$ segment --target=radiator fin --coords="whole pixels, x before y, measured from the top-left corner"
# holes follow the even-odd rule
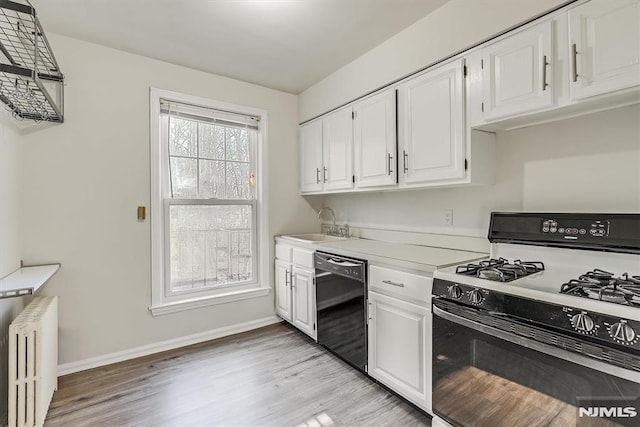
[[[13,427],[23,427],[42,426],[54,392],[57,388],[57,336],[58,330],[57,307],[57,297],[38,297],[33,300],[18,316],[9,327],[9,364],[8,368],[9,384],[9,403],[8,426]]]

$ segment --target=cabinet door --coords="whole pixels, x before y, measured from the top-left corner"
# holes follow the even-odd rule
[[[315,322],[316,315],[315,306],[314,277],[314,272],[294,266],[293,269],[293,275],[291,279],[293,308],[292,306],[293,316],[293,325],[312,337],[316,339]]]
[[[323,186],[322,177],[322,136],[323,128],[321,119],[300,127],[300,192],[309,192],[322,191]]]
[[[513,35],[491,45],[483,49],[483,111],[485,120],[490,121],[494,119],[507,117],[551,107],[554,101],[552,94],[553,86],[550,80],[553,76],[552,37],[553,39],[552,21],[546,21],[536,26]]]
[[[431,411],[431,314],[428,308],[416,305],[373,292],[369,292],[369,317],[368,374],[425,410]]]
[[[325,184],[325,190],[340,190],[353,188],[353,161],[352,157],[353,149],[353,121],[351,108],[346,108],[327,115],[322,121],[323,125],[323,156],[324,164],[323,177]]]
[[[292,306],[291,283],[292,267],[290,263],[276,259],[275,264],[275,281],[276,303],[276,312],[284,319],[290,322],[292,321],[291,310]]]
[[[354,107],[354,139],[356,184],[358,188],[392,186],[396,184],[396,166],[397,162],[396,155],[396,103],[395,88],[376,95],[357,103]]]
[[[462,178],[465,176],[465,131],[463,85],[463,59],[438,68],[411,80],[399,87],[399,141],[402,148],[399,152],[400,184],[404,186]]]
[[[571,69],[570,95],[572,99],[578,99],[626,88],[640,84],[640,0],[594,0],[569,10]]]

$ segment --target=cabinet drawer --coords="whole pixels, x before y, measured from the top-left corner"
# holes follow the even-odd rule
[[[426,302],[430,304],[432,287],[432,278],[391,269],[371,265],[369,268],[369,290],[377,291],[389,295],[405,300]]]
[[[314,270],[314,255],[315,251],[311,250],[307,250],[293,247],[293,254],[292,261],[294,265]]]
[[[282,244],[276,244],[275,247],[275,253],[276,259],[283,261],[291,262],[292,260],[292,252],[293,248],[290,246]]]

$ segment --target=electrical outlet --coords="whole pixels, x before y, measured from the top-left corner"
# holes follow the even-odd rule
[[[449,226],[453,225],[453,210],[451,209],[446,209],[442,211],[441,221],[442,225]]]

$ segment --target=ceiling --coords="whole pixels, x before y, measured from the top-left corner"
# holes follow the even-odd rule
[[[45,31],[61,34],[172,63],[297,94],[307,88],[444,4],[448,0],[32,0]]]

